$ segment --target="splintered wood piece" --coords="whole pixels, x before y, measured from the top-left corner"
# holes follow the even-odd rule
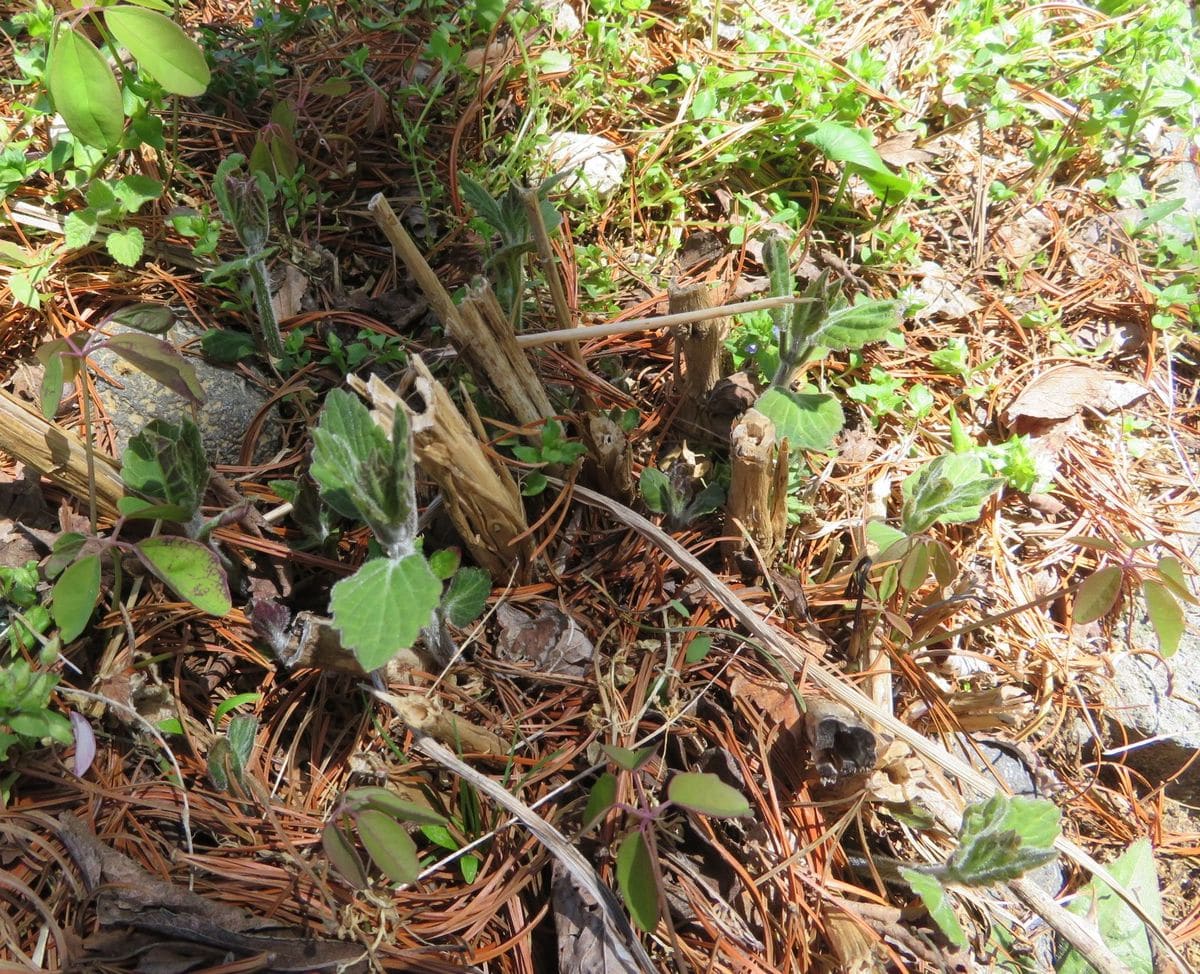
[[[583,438],[589,450],[588,459],[585,465],[585,473],[602,492],[626,502],[634,497],[634,482],[632,472],[632,457],[625,434],[617,423],[602,413],[593,413],[584,417],[581,425]]]
[[[720,316],[672,327],[680,352],[676,362],[676,380],[682,392],[684,420],[693,421],[699,417],[707,397],[723,374],[724,340],[729,331],[730,318]],[[668,291],[669,311],[673,314],[698,311],[714,307],[714,290],[707,283],[695,283],[684,286],[672,285]]]
[[[783,538],[786,524],[786,450],[776,451],[774,426],[769,418],[754,409],[749,409],[731,431],[731,479],[727,503],[727,513],[731,520],[738,522],[757,548],[765,567],[769,567]],[[739,537],[724,543],[727,559],[736,560],[747,547],[746,539]]]
[[[372,403],[374,420],[390,435],[396,408],[405,410],[411,427],[417,461],[422,470],[441,487],[445,507],[458,533],[477,562],[496,579],[507,579],[516,566],[528,566],[533,547],[528,537],[517,541],[528,529],[520,494],[510,474],[487,454],[445,388],[432,375],[419,356],[414,354],[411,359],[416,374],[410,399],[420,402],[420,408],[411,407],[374,374],[367,384],[351,375],[347,383]]]
[[[90,478],[86,446],[72,432],[45,419],[42,415],[8,392],[0,389],[0,444],[2,451],[86,503]],[[117,462],[106,454],[93,450],[93,470],[98,512],[107,517],[117,517],[117,501],[125,494]]]

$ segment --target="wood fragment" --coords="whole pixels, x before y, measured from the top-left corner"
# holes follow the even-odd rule
[[[724,342],[730,327],[730,319],[724,314],[674,326],[672,332],[678,344],[675,379],[682,393],[681,417],[684,421],[693,422],[700,416],[709,394],[723,374]],[[671,314],[681,314],[713,308],[714,292],[711,286],[701,282],[684,286],[672,285],[668,291],[669,310]]]
[[[765,567],[770,567],[783,540],[786,526],[786,449],[776,451],[775,427],[769,418],[754,409],[749,409],[731,431],[731,479],[726,508],[729,518],[742,526],[757,550]],[[747,541],[741,536],[724,542],[726,557],[733,565],[746,553]]]
[[[83,502],[88,502],[90,479],[86,446],[72,432],[44,418],[40,413],[5,390],[0,390],[0,449]],[[93,451],[93,470],[98,513],[110,518],[118,517],[117,502],[125,493],[117,461],[101,451]]]
[[[404,409],[410,422],[418,465],[440,486],[448,515],[476,562],[495,578],[509,578],[514,569],[527,568],[533,552],[530,539],[514,540],[528,532],[525,512],[517,485],[503,465],[487,454],[446,390],[432,375],[419,356],[412,355],[412,366],[416,373],[411,399],[419,401],[420,407],[410,406],[375,375],[366,383],[352,375],[347,383],[372,403],[374,420],[390,435],[395,409]]]
[[[583,474],[602,492],[626,503],[634,497],[634,482],[632,472],[632,457],[625,434],[617,423],[602,413],[592,413],[584,417],[582,424],[582,437],[589,451]]]

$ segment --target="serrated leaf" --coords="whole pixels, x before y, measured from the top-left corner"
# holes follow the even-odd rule
[[[657,926],[659,915],[659,904],[655,877],[647,844],[640,831],[634,831],[625,837],[618,850],[616,861],[616,873],[619,889],[636,925],[645,932],[652,932]]]
[[[135,544],[134,551],[147,567],[177,594],[201,610],[215,616],[222,616],[228,613],[232,606],[225,574],[215,553],[206,546],[182,537],[161,536],[146,539]]]
[[[104,345],[159,383],[194,404],[199,405],[204,401],[204,392],[193,365],[189,362],[169,343],[145,334],[127,333],[113,336],[105,340]]]
[[[374,786],[361,786],[348,791],[343,800],[345,805],[356,810],[374,809],[389,815],[396,820],[407,821],[428,826],[444,826],[447,820],[444,816],[429,807],[405,800],[386,788]]]
[[[491,576],[481,568],[460,568],[454,575],[442,600],[442,607],[446,617],[452,625],[460,628],[469,624],[479,617],[491,592]]]
[[[1167,585],[1152,579],[1145,579],[1142,583],[1142,590],[1146,603],[1148,616],[1157,636],[1161,655],[1165,658],[1172,656],[1178,649],[1183,635],[1186,630],[1186,622],[1184,610]]]
[[[371,419],[368,410],[357,398],[341,389],[334,389],[327,396],[318,426],[313,431],[314,448],[310,473],[319,486],[322,498],[338,513],[349,518],[364,518],[366,512],[359,510],[362,499],[361,477],[363,470],[373,457],[389,453],[389,441],[383,431]]]
[[[685,772],[674,775],[668,785],[668,798],[673,803],[697,812],[718,817],[743,817],[751,814],[751,808],[746,798],[736,789],[723,782],[716,774]]]
[[[63,571],[52,590],[51,613],[55,623],[59,626],[61,639],[65,643],[71,642],[83,632],[89,621],[99,595],[101,567],[99,556],[94,554],[81,557]]]
[[[121,478],[124,484],[130,489],[151,498],[162,500],[183,509],[185,521],[198,510],[209,481],[209,470],[200,433],[194,422],[185,417],[180,425],[164,420],[153,420],[140,432],[132,438],[122,456]]]
[[[202,95],[210,82],[210,72],[202,49],[177,25],[161,13],[140,7],[120,5],[104,8],[105,24],[120,43],[129,50],[141,68],[169,92],[187,97]]]
[[[1076,625],[1089,623],[1103,616],[1113,607],[1123,584],[1123,569],[1119,566],[1107,566],[1099,569],[1082,582],[1076,594],[1074,606],[1073,621]]]
[[[865,300],[829,312],[815,330],[809,340],[810,344],[823,346],[832,350],[859,349],[868,343],[881,340],[896,329],[900,320],[901,303],[897,301],[887,300]]]
[[[140,174],[128,174],[112,185],[113,195],[127,214],[135,213],[146,203],[154,201],[161,197],[164,187],[160,181]]]
[[[419,874],[419,862],[415,845],[404,826],[384,812],[372,808],[356,813],[354,817],[359,836],[371,859],[391,881],[401,884],[412,884]]]
[[[753,406],[774,423],[777,443],[787,439],[793,449],[820,451],[827,450],[845,423],[841,406],[832,395],[810,391],[799,392],[773,387],[765,391]]]
[[[634,750],[614,745],[602,744],[601,748],[616,765],[626,771],[634,772],[644,765],[655,753],[652,746]]]
[[[587,831],[597,824],[604,815],[616,801],[617,787],[617,778],[609,772],[603,772],[598,778],[589,793],[583,816],[583,831]]]
[[[645,466],[642,471],[639,478],[639,491],[648,509],[654,513],[663,514],[670,514],[675,510],[674,492],[669,480],[663,472],[651,466]]]
[[[46,75],[46,83],[55,107],[73,135],[85,144],[103,150],[108,150],[120,142],[124,129],[124,114],[120,90],[108,62],[87,37],[67,26],[60,26],[51,50]]]
[[[128,227],[121,230],[115,230],[109,233],[105,240],[105,246],[110,255],[120,264],[127,267],[132,267],[140,260],[144,252],[144,235],[138,227]]]
[[[461,552],[456,548],[448,548],[437,551],[429,557],[430,567],[434,574],[443,581],[451,578],[458,569],[461,561]]]
[[[63,222],[64,242],[69,249],[80,249],[88,245],[95,236],[98,225],[98,220],[95,212],[90,209],[86,209],[73,212],[67,215]]]
[[[1144,925],[1111,887],[1094,877],[1087,886],[1073,897],[1068,909],[1078,916],[1092,917],[1101,938],[1120,961],[1136,974],[1155,974],[1155,964],[1148,933]],[[1162,923],[1161,897],[1151,844],[1146,838],[1140,838],[1107,868],[1114,879],[1129,890],[1154,921]],[[1069,949],[1057,969],[1058,974],[1090,974],[1094,969],[1073,949]]]
[[[440,601],[443,586],[429,568],[423,554],[414,554],[401,559],[379,558],[367,563],[353,576],[337,583],[332,589],[330,603],[334,626],[339,632],[343,645],[352,650],[364,669],[372,671],[384,665],[398,652],[413,644]]]
[[[343,831],[332,823],[325,827],[322,834],[322,846],[327,857],[340,874],[353,886],[358,889],[366,889],[369,884],[365,869],[357,852]]]
[[[963,948],[968,943],[965,934],[955,914],[949,897],[937,878],[903,866],[898,870],[921,899],[931,917],[952,944],[958,948]]]

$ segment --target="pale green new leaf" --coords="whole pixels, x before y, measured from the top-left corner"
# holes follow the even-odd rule
[[[1144,925],[1108,885],[1094,878],[1072,901],[1068,909],[1077,915],[1093,918],[1102,939],[1119,960],[1136,974],[1155,974],[1155,965],[1148,933]],[[1113,878],[1131,892],[1153,920],[1162,923],[1161,897],[1151,845],[1146,838],[1140,838],[1108,868]],[[1094,969],[1072,948],[1058,966],[1058,974],[1090,974]]]
[[[820,451],[828,449],[845,423],[841,406],[832,395],[806,390],[800,393],[772,386],[760,396],[754,408],[774,422],[777,443],[787,439],[793,449]]]
[[[388,437],[372,420],[367,409],[355,396],[341,389],[334,389],[327,395],[319,424],[313,431],[314,446],[310,473],[319,486],[322,498],[338,513],[348,518],[363,518],[367,512],[360,509],[366,499],[362,485],[363,471],[376,456],[387,455],[389,448]]]
[[[665,474],[656,468],[648,466],[643,468],[639,478],[639,490],[643,500],[650,511],[661,514],[669,514],[675,510],[674,492],[669,480]]]
[[[51,613],[55,623],[59,626],[62,642],[68,643],[77,638],[87,626],[100,591],[101,564],[99,556],[94,554],[80,558],[62,572],[52,590]]]
[[[953,910],[952,903],[941,883],[936,877],[905,867],[900,867],[899,872],[921,899],[931,917],[953,945],[959,948],[965,947],[967,942],[965,934]]]
[[[465,567],[458,570],[453,577],[442,601],[442,606],[446,619],[453,625],[460,628],[469,624],[479,617],[491,592],[491,576],[485,571],[478,568]]]
[[[143,540],[134,545],[134,550],[142,562],[159,578],[180,596],[203,611],[216,616],[228,614],[232,606],[225,574],[215,553],[205,545],[181,537],[159,536]]]
[[[123,229],[110,232],[105,240],[105,245],[108,252],[118,263],[126,267],[133,267],[141,258],[144,252],[145,242],[143,232],[138,227],[128,227]]]
[[[974,454],[948,454],[937,458],[905,479],[902,485],[902,493],[905,499],[902,511],[902,528],[906,534],[913,535],[924,531],[937,522],[954,523],[973,521],[979,518],[983,502],[1003,484],[1003,479],[983,476],[981,460]]]
[[[1200,605],[1200,600],[1192,592],[1184,572],[1181,562],[1173,556],[1164,556],[1159,559],[1156,568],[1160,579],[1171,591],[1176,597],[1193,605]]]
[[[74,136],[87,145],[104,150],[110,149],[120,141],[124,130],[124,114],[120,90],[108,62],[87,37],[69,27],[61,27],[51,50],[46,78],[48,88],[55,107]]]
[[[645,932],[651,932],[656,928],[659,917],[659,905],[655,876],[647,843],[639,831],[634,831],[624,838],[618,850],[616,861],[616,872],[619,889],[636,925]]]
[[[428,625],[441,597],[443,585],[430,569],[423,555],[413,554],[401,559],[379,558],[367,563],[353,576],[337,583],[332,589],[330,603],[334,626],[339,632],[343,645],[352,650],[365,670],[372,671],[386,664],[397,652],[412,645],[423,627]]]
[[[1073,621],[1076,625],[1092,622],[1108,613],[1115,603],[1123,583],[1123,571],[1121,567],[1113,565],[1100,568],[1082,582],[1076,594],[1074,606]]]
[[[687,772],[676,774],[668,784],[668,799],[675,804],[703,814],[721,817],[739,817],[751,815],[749,802],[738,790],[725,783],[716,774]]]
[[[187,97],[194,97],[204,93],[210,80],[210,72],[202,49],[177,25],[161,13],[137,6],[120,5],[104,8],[105,23],[119,43],[129,50],[142,69],[156,80],[169,92]]]
[[[1163,657],[1171,657],[1178,649],[1183,635],[1186,630],[1186,621],[1183,607],[1177,600],[1169,587],[1161,582],[1151,579],[1145,579],[1142,583],[1142,590],[1146,603],[1148,616],[1158,638],[1160,651]]]

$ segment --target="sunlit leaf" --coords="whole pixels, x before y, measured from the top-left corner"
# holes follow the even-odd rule
[[[1171,657],[1178,649],[1183,635],[1186,630],[1186,621],[1184,609],[1167,585],[1152,579],[1145,579],[1142,583],[1142,590],[1146,603],[1148,616],[1158,638],[1160,652],[1163,657]]]
[[[51,50],[46,76],[47,85],[55,107],[74,136],[87,145],[106,150],[116,145],[124,133],[124,114],[120,90],[108,62],[88,38],[74,29],[61,25]]]
[[[659,915],[659,904],[654,872],[648,847],[640,831],[634,831],[625,837],[618,850],[616,861],[616,873],[619,889],[636,925],[645,932],[652,932],[657,926]]]
[[[754,407],[774,423],[777,443],[787,439],[793,449],[820,451],[828,449],[844,424],[843,408],[832,395],[811,391],[797,392],[772,386],[760,396]]]
[[[738,790],[726,784],[716,774],[687,772],[675,774],[668,786],[668,797],[674,804],[708,815],[723,817],[740,817],[750,815],[751,811],[748,801]]]
[[[583,816],[583,830],[586,831],[596,825],[616,800],[617,788],[617,778],[609,772],[603,772],[590,790],[588,799]]]
[[[624,770],[631,772],[636,771],[646,763],[654,754],[654,748],[650,747],[634,750],[614,745],[605,744],[600,747],[616,765]]]
[[[1107,566],[1099,569],[1083,581],[1076,594],[1074,606],[1073,621],[1076,625],[1089,623],[1107,614],[1115,603],[1123,583],[1123,572],[1121,566]]]
[[[140,7],[119,5],[104,8],[104,17],[106,25],[121,45],[128,49],[143,70],[154,78],[168,92],[188,97],[204,94],[210,80],[210,72],[202,49],[177,25],[161,13]]]
[[[222,616],[229,612],[232,606],[225,574],[215,553],[206,546],[182,537],[160,536],[142,540],[134,545],[134,551],[153,573],[180,596],[201,610],[215,616]]]
[[[193,365],[188,361],[169,343],[149,335],[137,333],[122,333],[105,340],[105,346],[149,376],[175,393],[197,405],[204,401],[204,392]]]
[[[412,645],[429,621],[441,598],[442,584],[432,572],[422,554],[414,554],[401,559],[378,558],[363,565],[356,574],[335,584],[332,590],[330,604],[334,627],[338,630],[343,644],[354,652],[363,668],[369,671],[382,667],[399,651]]]
[[[938,879],[934,877],[906,867],[900,867],[900,873],[921,899],[932,918],[954,947],[963,948],[967,943],[966,936],[955,914],[949,897]]]
[[[1200,599],[1194,595],[1189,584],[1182,565],[1178,559],[1173,556],[1162,556],[1155,567],[1161,580],[1172,592],[1176,597],[1194,605],[1200,605]]]

